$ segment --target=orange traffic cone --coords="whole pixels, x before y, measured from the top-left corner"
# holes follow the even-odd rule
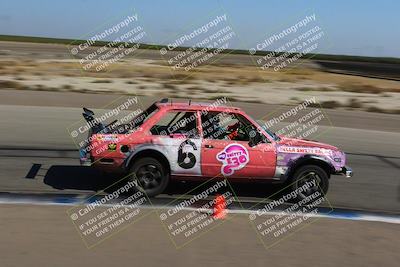
[[[214,219],[224,219],[226,215],[226,204],[225,197],[222,195],[217,195],[214,201],[213,216]]]

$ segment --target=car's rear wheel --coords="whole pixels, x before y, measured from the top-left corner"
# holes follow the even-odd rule
[[[328,191],[329,185],[329,177],[325,170],[318,166],[314,165],[305,165],[296,170],[293,177],[292,183],[291,190],[297,192],[297,200],[301,200],[306,198],[318,192],[324,197]]]
[[[150,197],[156,196],[164,191],[168,185],[169,181],[169,175],[166,169],[157,159],[149,157],[145,157],[147,158],[142,158],[135,161],[130,169],[130,174],[129,179],[133,180],[137,180],[138,184],[138,190],[145,193]]]

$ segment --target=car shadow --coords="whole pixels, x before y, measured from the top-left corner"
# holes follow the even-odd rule
[[[124,175],[108,174],[100,171],[94,168],[82,166],[52,165],[47,171],[44,177],[44,183],[58,190],[65,190],[67,189],[93,191],[95,192],[103,190],[107,192],[111,192],[120,186],[124,186]],[[231,189],[229,186],[228,190],[233,192],[239,199],[244,198],[273,198],[279,196],[279,192],[284,186],[280,184],[260,183],[249,182],[245,183],[241,182],[242,183],[230,183]],[[172,181],[164,193],[168,195],[195,195],[207,189],[208,183],[203,182],[185,181],[187,182]]]
[[[69,189],[80,190],[99,191],[104,190],[121,180],[124,177],[116,175],[111,175],[100,171],[90,167],[80,166],[53,165],[49,168],[44,177],[44,183],[56,189],[62,190]]]
[[[230,182],[228,188],[225,188],[225,191],[231,191],[240,201],[244,198],[252,198],[273,199],[278,198],[282,195],[285,185],[281,184],[264,183],[248,181],[249,182]],[[167,189],[165,194],[174,195],[182,195],[186,194],[191,195],[199,194],[203,191],[208,189],[210,187],[204,182],[183,182],[173,181]],[[216,193],[212,193],[211,195],[216,195]]]

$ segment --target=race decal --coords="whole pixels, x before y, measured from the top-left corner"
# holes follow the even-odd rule
[[[190,147],[194,150],[197,150],[195,143],[189,140],[186,140],[180,144],[178,152],[178,164],[181,168],[186,169],[190,169],[194,167],[196,163],[196,157],[192,152],[188,151],[187,147],[184,151],[185,146],[192,146]]]
[[[239,144],[231,144],[227,146],[226,146],[223,151],[219,152],[217,155],[217,160],[222,162],[223,164],[221,168],[221,173],[225,176],[229,176],[233,174],[235,170],[239,170],[246,166],[246,165],[249,161],[249,154],[246,148],[243,146]]]
[[[116,135],[98,135],[97,138],[97,140],[102,141],[118,141],[118,136]]]
[[[322,148],[314,147],[306,147],[286,146],[281,146],[279,147],[278,148],[278,152],[287,153],[292,153],[309,154],[313,154],[317,155],[328,156],[331,154],[331,150]]]
[[[109,143],[108,146],[108,151],[116,151],[117,144],[113,143]]]

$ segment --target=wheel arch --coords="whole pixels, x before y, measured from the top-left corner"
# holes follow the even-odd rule
[[[170,163],[166,156],[160,151],[152,148],[146,148],[141,150],[140,150],[133,153],[129,155],[124,164],[125,169],[128,170],[137,159],[147,157],[151,157],[156,159],[165,167],[168,174],[171,174],[171,170]]]
[[[333,165],[326,159],[322,157],[314,155],[306,155],[296,160],[290,167],[288,171],[287,176],[288,179],[292,179],[294,172],[303,166],[308,165],[313,165],[317,166],[321,168],[327,173],[328,177],[335,172],[335,169]]]

